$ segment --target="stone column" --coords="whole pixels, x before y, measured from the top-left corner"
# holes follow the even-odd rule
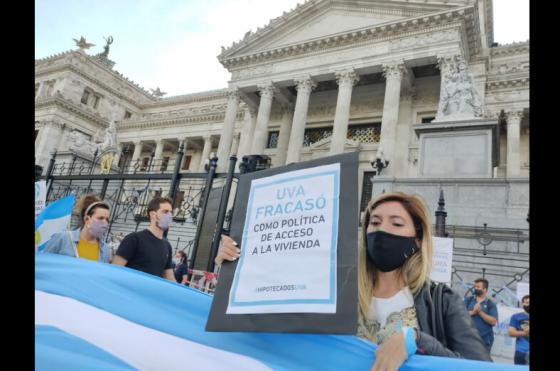
[[[239,148],[238,153],[238,158],[241,162],[242,157],[250,154],[253,138],[253,134],[256,126],[257,110],[247,107],[245,111],[245,117],[242,129]]]
[[[203,138],[204,142],[203,153],[202,151],[201,161],[199,167],[199,172],[204,172],[205,170],[204,169],[205,163],[208,158],[210,154],[211,146],[211,140],[209,135]]]
[[[380,140],[379,148],[383,149],[386,159],[390,161],[395,160],[395,154],[397,127],[399,112],[401,85],[403,74],[407,72],[402,61],[389,64],[383,65],[384,75],[386,79],[386,87],[384,101]],[[393,174],[393,170],[390,162],[388,168],[384,171],[384,175]]]
[[[398,122],[396,126],[396,141],[395,146],[394,161],[389,165],[393,167],[392,174],[396,177],[405,177],[408,175],[409,161],[411,161],[409,157],[409,145],[411,135],[415,136],[411,127],[414,121],[413,112],[413,101],[415,94],[415,88],[411,86],[411,82],[407,80],[407,83],[402,87],[399,107]]]
[[[142,148],[142,141],[134,141],[134,150],[132,158],[130,165],[132,166],[136,166],[137,162],[139,159],[141,154]]]
[[[302,148],[308,110],[310,95],[312,91],[318,84],[309,77],[295,80],[296,84],[297,95],[290,135],[287,153],[286,163],[299,162]]]
[[[294,112],[292,104],[282,106],[282,119],[278,137],[276,157],[274,162],[275,166],[281,166],[286,164],[286,160],[290,137],[291,131]]]
[[[239,148],[240,138],[240,133],[238,132],[234,132],[233,137],[232,145],[231,147],[230,156],[235,155],[237,156]],[[228,167],[229,165],[229,157],[228,159]]]
[[[275,89],[272,83],[258,86],[261,96],[258,113],[256,125],[254,133],[251,152],[254,154],[263,154],[266,144],[268,133],[268,127],[274,92]]]
[[[343,153],[347,135],[351,98],[353,86],[360,79],[353,70],[349,70],[335,73],[335,74],[339,87],[334,122],[331,144],[329,155],[333,155]]]
[[[154,160],[159,162],[155,162],[161,164],[163,148],[164,148],[164,143],[163,139],[156,139],[156,146],[154,156]]]
[[[523,115],[523,111],[513,111],[507,113],[507,177],[516,177],[520,176],[520,165],[521,167],[520,158],[520,125]]]
[[[223,129],[221,135],[217,152],[218,161],[217,172],[226,172],[229,162],[229,155],[231,150],[234,128],[237,115],[239,100],[239,93],[237,89],[229,89],[227,94],[228,96],[228,101],[224,121]]]

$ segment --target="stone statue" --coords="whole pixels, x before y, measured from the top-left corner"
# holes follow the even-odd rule
[[[98,145],[99,151],[99,152],[104,151],[110,149],[116,148],[117,142],[117,138],[116,121],[112,120],[110,123],[109,127],[105,130],[103,142],[102,143]]]
[[[86,138],[85,134],[82,133],[74,129],[69,136],[70,146],[69,144],[69,149],[74,152],[84,155],[88,157],[92,157],[94,153],[97,148],[97,146]]]
[[[104,58],[108,58],[108,57],[110,46],[113,42],[113,40],[112,36],[110,36],[107,38],[104,37],[107,43],[104,47],[104,52],[98,55],[100,57]]]
[[[82,35],[80,39],[81,40],[74,39],[73,37],[73,39],[78,47],[81,49],[79,50],[84,50],[88,49],[93,46],[95,46],[95,44],[87,43],[85,38]]]
[[[164,92],[162,92],[159,87],[156,87],[156,89],[150,89],[152,94],[153,95],[159,98],[168,93]]]
[[[477,91],[474,85],[472,77],[469,73],[466,62],[460,57],[457,62],[452,64],[440,95],[440,103],[438,113],[438,120],[445,119],[445,120],[454,119],[465,119],[478,117],[482,117],[482,105]]]

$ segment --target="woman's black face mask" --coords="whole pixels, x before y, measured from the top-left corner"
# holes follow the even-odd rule
[[[415,240],[415,237],[405,237],[392,234],[382,231],[367,233],[366,239],[368,256],[374,264],[376,268],[383,272],[387,272],[392,271],[402,266],[408,258],[418,250]]]

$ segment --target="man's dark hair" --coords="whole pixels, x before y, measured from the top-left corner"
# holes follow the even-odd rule
[[[150,212],[153,211],[158,211],[162,203],[169,203],[170,205],[174,205],[171,199],[167,197],[154,197],[148,204],[147,209],[147,214],[149,219],[150,217]]]
[[[489,284],[488,280],[487,280],[483,278],[479,278],[475,280],[474,283],[478,283],[481,282],[483,283],[483,287],[487,290],[488,290]]]
[[[528,293],[526,296],[525,294],[522,298],[521,302],[524,302],[527,298],[528,300],[530,295]]]

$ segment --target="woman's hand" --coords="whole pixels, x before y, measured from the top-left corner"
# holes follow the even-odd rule
[[[375,353],[376,355],[375,361],[370,370],[371,371],[396,371],[408,357],[405,346],[405,339],[402,331],[398,331],[385,340],[377,349]]]
[[[235,241],[228,236],[222,235],[219,249],[217,255],[214,262],[218,265],[222,264],[224,260],[233,261],[240,257],[240,250],[237,246],[239,245]]]

